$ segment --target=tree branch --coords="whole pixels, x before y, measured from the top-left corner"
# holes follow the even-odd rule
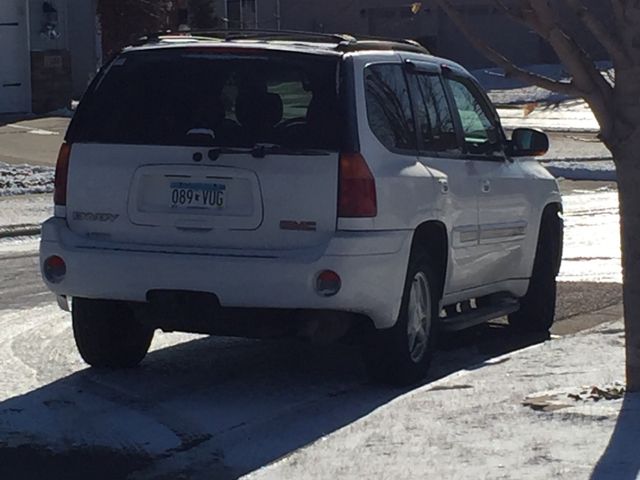
[[[622,65],[629,65],[629,59],[626,53],[624,46],[616,36],[611,34],[604,24],[579,0],[564,0],[574,12],[579,19],[581,19],[585,26],[594,34],[596,38],[605,48],[615,62]]]
[[[579,96],[583,94],[572,82],[560,82],[547,77],[530,72],[517,66],[493,48],[471,29],[460,13],[450,4],[448,0],[434,0],[446,13],[475,48],[486,57],[494,63],[504,69],[506,74],[519,79],[526,83],[535,85],[545,89],[572,96]]]
[[[624,12],[624,4],[623,0],[611,0],[612,8],[618,29],[622,31],[625,27],[626,22]]]
[[[537,18],[540,28],[538,32],[544,39],[548,41],[573,78],[573,82],[582,92],[583,97],[587,100],[602,129],[603,135],[608,135],[613,127],[612,115],[609,107],[613,96],[613,88],[604,78],[595,66],[593,61],[574,39],[569,36],[562,27],[556,12],[547,0],[527,0]]]

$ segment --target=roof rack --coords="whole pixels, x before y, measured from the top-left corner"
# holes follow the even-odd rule
[[[261,40],[266,41],[270,40],[293,41],[297,41],[317,43],[330,43],[353,42],[357,40],[353,37],[346,34],[337,34],[284,30],[217,29],[213,30],[182,30],[174,31],[168,30],[145,34],[136,41],[141,44],[160,41],[162,37],[177,36],[189,36],[195,38],[218,39],[222,41],[251,40]]]
[[[375,39],[359,39],[355,42],[351,43],[342,43],[337,45],[336,49],[343,52],[348,52],[372,50],[392,50],[426,54],[430,55],[431,54],[428,49],[417,42],[410,40],[386,39]]]
[[[276,41],[329,44],[335,44],[334,49],[343,52],[348,52],[368,50],[394,50],[407,51],[426,54],[430,53],[426,48],[414,40],[404,39],[394,39],[368,36],[356,37],[346,34],[311,32],[288,30],[235,30],[220,29],[216,30],[188,30],[172,31],[168,30],[147,34],[137,39],[132,46],[137,46],[159,42],[165,37],[191,37],[195,39],[214,39],[224,42],[240,41],[244,40],[251,41],[267,41],[272,40]]]

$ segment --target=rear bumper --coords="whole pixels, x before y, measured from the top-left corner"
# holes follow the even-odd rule
[[[144,302],[150,290],[185,290],[214,293],[223,307],[302,309],[325,309],[353,312],[368,315],[379,329],[393,326],[398,315],[411,245],[411,231],[361,232],[339,232],[323,248],[301,252],[269,252],[269,256],[249,257],[221,252],[197,252],[181,253],[145,250],[142,245],[126,245],[92,242],[70,231],[64,219],[52,218],[43,224],[40,251],[40,266],[52,254],[63,258],[67,267],[66,277],[59,283],[53,284],[44,279],[50,290],[59,295]],[[314,285],[317,273],[325,269],[335,270],[342,278],[342,287],[337,295],[323,298],[315,292]]]

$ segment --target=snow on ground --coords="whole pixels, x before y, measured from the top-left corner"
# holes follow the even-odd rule
[[[571,180],[613,181],[616,181],[616,177],[615,166],[612,161],[553,161],[551,162],[543,162],[544,166],[557,178],[563,178]]]
[[[570,97],[537,87],[528,85],[520,80],[507,76],[501,67],[489,67],[475,70],[471,72],[488,92],[493,102],[499,105],[531,103],[532,102],[558,103],[570,98]],[[562,65],[558,64],[525,65],[523,69],[553,80],[569,82],[570,76]],[[597,66],[606,78],[613,78],[613,70],[610,62],[596,62]]]
[[[563,196],[565,229],[564,244],[564,253],[559,280],[575,282],[584,281],[622,283],[618,193],[614,188],[605,187],[594,190],[575,190],[568,194]]]
[[[411,391],[395,399],[368,415],[245,477],[252,480],[296,480],[302,478],[336,478],[352,480],[370,478],[411,479],[415,478],[478,479],[638,479],[640,469],[637,447],[640,436],[640,396],[627,395],[624,400],[575,400],[569,396],[582,385],[607,387],[624,378],[624,331],[621,322],[601,327],[585,334],[558,339],[499,357]],[[540,402],[542,408],[528,406],[525,401]],[[548,398],[559,398],[554,406]]]
[[[524,105],[497,107],[504,129],[511,130],[520,127],[539,128],[549,132],[557,131],[564,132],[599,132],[599,125],[588,105],[582,100],[566,100],[562,102],[550,104],[546,103],[531,102]]]
[[[53,167],[25,165],[11,165],[6,163],[0,162],[0,197],[3,196],[34,193],[48,193],[53,191],[53,183],[55,170]]]
[[[52,195],[48,194],[29,195],[0,196],[0,230],[4,227],[8,226],[23,225],[34,225],[39,224],[53,215],[53,200]]]
[[[591,111],[584,101],[560,94],[535,86],[531,86],[511,77],[506,76],[502,68],[496,67],[475,70],[471,72],[487,91],[490,98],[498,107],[498,112],[505,128],[530,127],[542,128],[548,131],[599,131],[599,126]],[[546,64],[542,65],[531,65],[522,67],[526,70],[557,81],[569,81],[570,77],[561,65]],[[598,67],[606,78],[612,78],[614,73],[609,62],[599,62]]]

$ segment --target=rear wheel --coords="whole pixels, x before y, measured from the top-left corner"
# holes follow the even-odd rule
[[[393,328],[374,331],[366,346],[365,357],[370,377],[375,381],[400,385],[408,385],[418,382],[426,376],[431,361],[435,340],[436,323],[438,316],[438,306],[437,291],[434,273],[426,257],[421,257],[411,262],[405,284],[399,318]]]
[[[559,269],[559,260],[561,256],[562,240],[562,225],[556,211],[546,211],[542,220],[532,275],[527,293],[521,300],[521,306],[518,311],[508,316],[509,324],[519,330],[529,332],[548,332],[554,323],[555,315],[557,287],[556,277]]]
[[[93,367],[104,368],[129,368],[138,365],[148,352],[154,333],[153,329],[143,324],[136,316],[132,308],[123,302],[104,300],[95,300],[79,298],[74,298],[72,313],[73,328],[76,345],[83,360]]]

